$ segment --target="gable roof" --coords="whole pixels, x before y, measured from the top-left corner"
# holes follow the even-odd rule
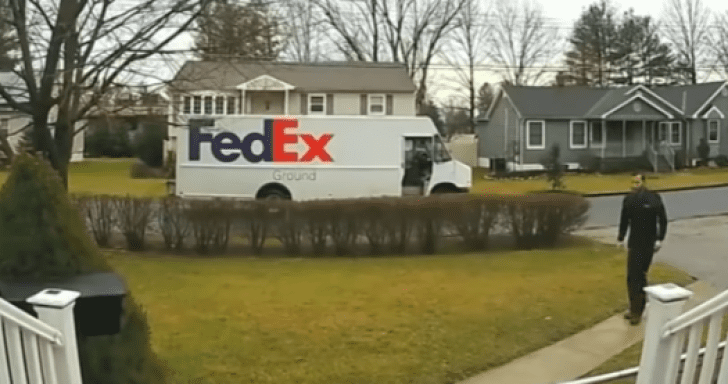
[[[262,76],[267,75],[293,86],[297,91],[312,92],[336,91],[341,92],[414,92],[416,88],[404,65],[395,63],[334,62],[309,64],[278,62],[232,62],[187,61],[172,80],[171,89],[178,91],[213,90],[235,90],[239,85]]]
[[[698,109],[706,103],[726,82],[711,82],[691,85],[677,86],[662,86],[653,88],[653,91],[679,108],[683,110],[683,96],[685,99],[685,106],[684,114],[691,116],[698,112]]]
[[[724,81],[698,84],[678,86],[659,86],[650,88],[640,85],[612,88],[598,88],[587,86],[546,87],[532,86],[504,86],[503,90],[523,117],[528,118],[600,118],[625,105],[639,94],[637,98],[646,102],[656,109],[667,115],[691,117],[707,107],[712,99],[726,84]],[[683,112],[683,97],[685,101],[685,109]]]
[[[583,86],[557,87],[519,86],[504,86],[503,90],[511,100],[518,111],[525,117],[582,117],[607,93],[608,89]]]

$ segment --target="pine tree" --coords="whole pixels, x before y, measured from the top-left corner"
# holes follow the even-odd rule
[[[584,12],[576,23],[569,41],[572,47],[566,54],[566,64],[569,68],[568,75],[571,84],[583,85],[604,86],[608,85],[611,72],[614,65],[614,60],[617,50],[618,31],[615,19],[615,11],[611,4],[608,0],[602,0],[592,5]]]
[[[218,0],[211,3],[205,13],[198,17],[198,32],[195,43],[195,48],[202,59],[215,61],[235,59],[271,61],[276,59],[283,48],[282,41],[282,28],[272,13],[267,3],[260,0],[254,0],[249,3],[244,4],[222,0]]]
[[[644,84],[649,86],[655,84],[671,84],[677,82],[673,75],[675,60],[668,45],[661,42],[656,27],[649,16],[636,16],[631,10],[626,12],[619,28],[618,50],[615,64],[617,71],[612,80],[618,84]]]

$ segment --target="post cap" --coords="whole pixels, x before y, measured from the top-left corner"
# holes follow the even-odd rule
[[[76,301],[76,299],[80,296],[80,292],[53,288],[49,288],[43,290],[28,298],[26,301],[33,305],[57,308],[63,308]]]
[[[668,284],[663,284],[645,287],[644,290],[650,297],[662,302],[670,302],[686,300],[694,293],[673,283],[666,283]]]

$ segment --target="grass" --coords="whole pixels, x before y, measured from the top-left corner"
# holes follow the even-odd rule
[[[69,164],[69,193],[120,195],[129,195],[143,197],[160,197],[166,194],[165,179],[131,179],[130,174],[130,168],[135,159],[105,159],[101,160],[90,160]],[[0,171],[0,186],[6,180],[8,171]]]
[[[695,186],[728,184],[728,169],[709,169],[701,168],[660,174],[648,175],[647,186],[654,190],[662,190]],[[597,174],[566,174],[563,180],[568,190],[574,191],[584,194],[611,192],[627,192],[631,185],[631,173],[622,173],[605,175]],[[530,191],[550,189],[550,185],[544,176],[526,180],[518,179],[483,179],[487,172],[482,169],[475,169],[473,173],[473,184],[472,193],[480,194],[485,193],[525,193]]]
[[[507,362],[584,329],[626,308],[623,254],[613,247],[592,243],[582,243],[572,248],[541,251],[407,257],[289,259],[213,258],[185,258],[153,253],[132,255],[116,251],[107,253],[111,264],[126,277],[131,292],[146,309],[151,326],[153,347],[175,372],[174,383],[220,383],[452,383]],[[691,278],[673,269],[657,265],[651,272],[651,281],[687,283]]]

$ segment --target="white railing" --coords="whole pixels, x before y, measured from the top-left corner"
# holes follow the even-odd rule
[[[679,384],[697,383],[701,384],[716,383],[723,384],[728,383],[728,359],[725,351],[728,340],[721,341],[722,324],[728,312],[728,290],[716,296],[691,310],[681,314],[685,302],[693,293],[672,283],[645,288],[648,296],[647,319],[642,354],[639,366],[615,372],[564,382],[560,384],[591,384],[604,383],[637,375],[636,384],[677,384],[680,378]],[[708,328],[705,346],[700,348],[706,324]],[[722,350],[722,358],[717,357]],[[698,371],[698,362],[702,358]]]
[[[660,153],[666,160],[670,166],[672,171],[676,170],[675,169],[675,151],[667,142],[663,141],[660,144]]]
[[[658,171],[658,152],[654,149],[652,144],[651,144],[647,146],[648,152],[649,152],[648,159],[651,163],[653,166],[654,172],[657,173]]]
[[[73,308],[79,292],[47,289],[28,299],[38,314],[38,320],[0,297],[0,383],[17,384],[81,384],[81,379],[73,314]]]

